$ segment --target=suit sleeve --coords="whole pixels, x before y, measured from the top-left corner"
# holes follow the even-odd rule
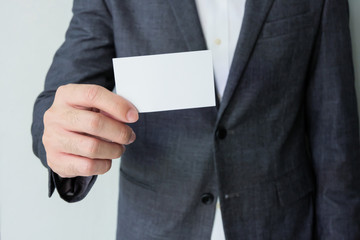
[[[95,84],[100,85],[110,90],[114,89],[114,83],[112,65],[112,59],[115,55],[112,26],[112,18],[104,0],[75,0],[73,6],[73,16],[66,34],[65,41],[56,53],[51,66],[46,77],[44,89],[35,102],[33,114],[33,121],[31,130],[33,139],[33,150],[35,155],[39,157],[42,163],[49,171],[49,196],[51,196],[55,188],[56,188],[63,199],[69,202],[79,201],[86,196],[95,181],[96,177],[80,177],[69,179],[62,179],[55,174],[51,170],[47,165],[46,154],[42,141],[43,129],[43,116],[45,112],[52,104],[57,87],[70,83],[87,84]]]
[[[307,112],[308,133],[313,166],[316,178],[316,223],[317,239],[360,239],[360,161],[359,126],[352,57],[351,42],[349,28],[349,14],[347,0],[325,0],[319,32],[312,64],[306,98],[307,102],[306,106]]]

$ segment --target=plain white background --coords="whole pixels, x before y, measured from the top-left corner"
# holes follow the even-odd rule
[[[0,18],[0,51],[1,55],[0,60],[0,173],[0,231],[2,240],[22,240],[27,239],[46,240],[50,239],[55,240],[82,240],[115,239],[116,223],[119,161],[114,161],[113,167],[108,174],[99,177],[97,182],[88,196],[81,203],[68,204],[61,200],[56,193],[50,200],[47,196],[47,172],[38,159],[33,155],[30,131],[33,104],[36,97],[42,89],[45,76],[51,62],[54,53],[64,39],[64,34],[70,20],[72,1],[68,0],[12,0],[0,2],[1,13]],[[354,58],[357,79],[356,86],[359,94],[360,66],[360,14],[360,0],[349,0],[351,13],[351,27],[353,40]]]

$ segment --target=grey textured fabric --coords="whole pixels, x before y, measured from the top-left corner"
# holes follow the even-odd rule
[[[218,107],[141,114],[138,122],[132,125],[138,139],[128,147],[121,163],[117,238],[126,240],[147,239],[210,239],[216,204],[212,199],[220,198],[226,239],[360,239],[360,176],[357,172],[360,168],[359,131],[348,21],[348,6],[346,0],[247,0],[243,23],[223,100]],[[46,155],[41,141],[43,113],[50,107],[56,90],[60,85],[71,83],[93,83],[112,89],[114,85],[111,58],[206,49],[194,1],[190,0],[117,1],[113,0],[74,0],[74,15],[67,33],[65,42],[57,52],[46,79],[45,88],[35,103],[33,127],[34,151],[46,167]],[[50,194],[57,187],[61,196],[69,202],[81,200],[90,189],[95,178],[63,180],[56,178],[50,169]]]

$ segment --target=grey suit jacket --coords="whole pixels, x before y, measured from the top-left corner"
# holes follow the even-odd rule
[[[247,0],[244,20],[223,99],[217,107],[141,114],[138,122],[132,126],[138,136],[136,142],[130,145],[122,158],[120,180],[117,239],[209,239],[214,219],[216,197],[220,199],[226,239],[360,239],[360,161],[358,121],[348,21],[348,6],[346,0]],[[111,90],[114,86],[112,58],[207,49],[193,0],[92,0],[74,0],[73,16],[65,42],[57,52],[46,79],[45,88],[36,101],[32,130],[34,141],[34,151],[46,167],[46,156],[41,140],[43,129],[42,116],[52,103],[56,89],[61,85],[69,83],[86,83],[99,84]],[[57,187],[62,197],[68,202],[82,200],[90,189],[96,178],[60,179],[50,171],[50,194]]]

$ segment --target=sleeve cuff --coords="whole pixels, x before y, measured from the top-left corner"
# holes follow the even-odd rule
[[[49,168],[49,197],[51,197],[55,189],[56,188],[61,198],[67,202],[77,202],[85,198],[89,191],[90,191],[96,180],[97,176],[83,177],[66,178],[62,178],[55,173]]]

